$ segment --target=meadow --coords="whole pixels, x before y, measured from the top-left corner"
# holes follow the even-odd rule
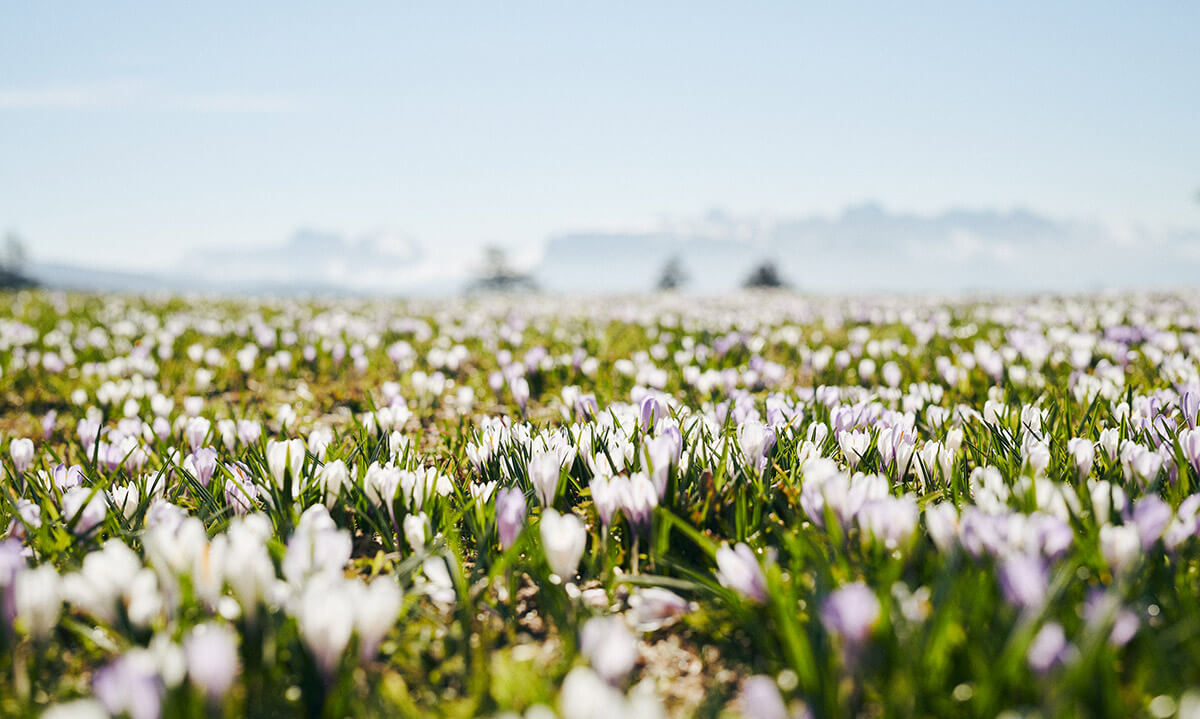
[[[1135,717],[1200,717],[1200,295],[1166,294],[1019,297],[810,297],[782,291],[707,297],[677,294],[598,299],[516,295],[425,302],[100,296],[24,291],[3,296],[0,333],[0,715],[16,717],[425,716],[466,717]]]

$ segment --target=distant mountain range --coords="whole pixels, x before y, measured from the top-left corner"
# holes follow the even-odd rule
[[[576,231],[551,237],[531,274],[542,289],[558,292],[621,293],[651,290],[669,259],[677,257],[690,279],[686,290],[715,293],[737,287],[752,268],[765,261],[773,261],[794,288],[822,292],[903,291],[1018,291],[1197,286],[1200,275],[1200,230],[1148,233],[1052,219],[1027,210],[1004,211],[956,209],[929,215],[892,212],[868,202],[831,217],[744,217],[716,211],[695,219],[665,222],[635,230]],[[28,272],[49,287],[131,292],[196,291],[237,294],[378,294],[437,297],[460,292],[470,283],[476,248],[468,259],[439,247],[435,253],[408,237],[379,234],[356,238],[304,230],[275,247],[197,249],[178,267],[150,274],[94,270],[65,264],[33,264]]]
[[[772,260],[794,287],[821,292],[975,290],[1026,291],[1049,289],[1073,290],[1196,285],[1200,268],[1200,231],[1153,235],[1146,233],[1119,233],[1101,226],[1053,220],[1023,209],[1004,212],[957,209],[929,216],[888,212],[876,203],[849,207],[837,217],[752,220],[712,212],[697,223],[633,232],[572,233],[550,238],[536,275],[547,289],[596,288],[603,277],[606,291],[635,291],[652,287],[668,259],[678,257],[691,280],[688,286],[695,290],[722,290],[736,285],[759,263]]]

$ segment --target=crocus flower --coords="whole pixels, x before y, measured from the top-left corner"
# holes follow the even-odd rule
[[[523,526],[527,512],[527,506],[524,494],[517,488],[504,488],[497,491],[496,506],[496,521],[500,544],[502,548],[507,549],[514,544]]]
[[[948,502],[940,502],[927,505],[925,509],[925,521],[928,534],[939,551],[945,553],[952,551],[956,545],[959,522],[959,516],[953,504]]]
[[[327,463],[322,467],[318,475],[318,483],[322,490],[325,505],[331,508],[340,494],[343,488],[349,485],[349,471],[346,465],[342,460],[338,459]]]
[[[225,625],[211,622],[196,626],[189,633],[183,644],[188,674],[192,682],[212,700],[221,699],[232,685],[239,671],[237,648],[237,633]]]
[[[353,633],[355,616],[353,605],[354,596],[346,587],[346,580],[321,577],[308,583],[300,595],[295,612],[298,627],[304,643],[326,682],[331,680],[335,669]]]
[[[625,617],[631,621],[635,629],[642,632],[655,631],[666,626],[690,610],[690,603],[669,590],[658,587],[645,587],[636,590],[631,594],[628,601],[630,608]]]
[[[553,505],[562,468],[560,458],[552,452],[541,452],[535,451],[529,460],[527,467],[529,479],[534,489],[535,494],[545,508]]]
[[[78,535],[85,535],[102,522],[106,514],[106,504],[104,492],[93,492],[90,488],[77,487],[64,493],[62,500],[62,508],[65,521],[69,522],[74,521],[73,531]]]
[[[759,471],[765,469],[767,465],[767,458],[776,441],[774,430],[768,426],[756,420],[748,420],[739,426],[737,434],[738,443],[747,465]]]
[[[402,522],[402,529],[406,540],[411,548],[417,552],[423,551],[430,528],[430,521],[423,511],[419,513],[406,515]]]
[[[625,678],[633,668],[637,658],[637,642],[619,616],[591,618],[583,625],[580,636],[580,649],[595,671],[608,682],[615,684]]]
[[[1067,449],[1073,460],[1078,477],[1083,477],[1087,476],[1093,466],[1095,457],[1095,445],[1091,440],[1077,437],[1067,441]]]
[[[71,465],[69,468],[67,465],[60,463],[53,468],[51,473],[54,483],[60,491],[65,492],[71,489],[81,486],[83,479],[83,473],[82,468],[78,465]]]
[[[54,410],[50,410],[41,418],[42,435],[44,440],[49,440],[53,434],[57,421],[58,412]]]
[[[203,487],[208,487],[217,465],[217,451],[210,447],[204,447],[196,450],[185,458],[183,468],[197,480]]]
[[[1123,572],[1133,567],[1139,560],[1142,554],[1142,545],[1137,526],[1132,525],[1105,525],[1100,528],[1099,537],[1099,545],[1105,560],[1114,573]]]
[[[19,473],[25,472],[31,466],[34,455],[34,445],[31,439],[25,438],[13,439],[10,445],[10,454],[13,464],[14,469]]]
[[[303,441],[298,439],[282,441],[268,440],[266,454],[270,474],[277,488],[283,489],[285,485],[285,479],[290,473],[291,481],[291,490],[294,496],[299,494],[301,479],[301,472],[305,457],[305,446]]]
[[[561,578],[568,579],[574,576],[586,546],[587,534],[584,524],[578,517],[571,513],[561,514],[551,508],[542,513],[540,521],[540,533],[546,558],[552,571]]]
[[[154,670],[153,661],[146,652],[134,650],[95,672],[92,683],[93,693],[112,715],[128,714],[133,719],[156,719],[160,716],[163,687],[162,681]]]
[[[190,417],[187,421],[184,428],[184,435],[190,446],[193,451],[199,448],[203,443],[209,432],[212,423],[207,419],[202,417]]]
[[[577,666],[568,673],[562,683],[559,702],[561,715],[564,719],[602,719],[606,717],[622,717],[627,715],[629,711],[624,695],[589,667]]]
[[[394,626],[401,607],[403,595],[398,584],[391,577],[381,576],[362,588],[354,607],[355,619],[355,630],[359,639],[360,659],[365,662],[374,657],[383,639]]]
[[[868,433],[861,431],[846,431],[838,434],[838,444],[851,470],[856,467],[868,450],[872,438]]]
[[[733,589],[744,596],[756,602],[764,602],[767,596],[766,579],[758,560],[751,548],[744,543],[738,543],[734,548],[724,545],[716,552],[717,578],[723,586]]]
[[[1143,550],[1149,549],[1161,536],[1173,517],[1174,513],[1169,505],[1157,495],[1147,495],[1136,502],[1133,507],[1132,516]]]
[[[15,579],[14,601],[16,618],[30,635],[38,639],[43,639],[50,634],[58,620],[61,604],[61,584],[59,576],[53,565],[43,564],[35,568],[18,572]]]
[[[1006,558],[999,568],[998,577],[1002,592],[1006,600],[1014,606],[1023,609],[1039,606],[1045,598],[1049,580],[1047,567],[1043,558],[1030,554],[1019,554]]]
[[[644,529],[649,525],[651,514],[658,503],[658,495],[652,482],[645,473],[639,472],[628,479],[628,490],[621,498],[621,509],[628,522],[635,527]]]
[[[231,475],[225,483],[225,496],[227,504],[238,514],[245,514],[253,508],[259,495],[258,487],[251,478],[247,469],[240,464],[225,465]]]
[[[844,586],[829,595],[821,606],[820,614],[822,623],[828,632],[841,637],[848,647],[858,647],[868,639],[881,611],[880,602],[871,589],[861,582],[855,582]]]
[[[789,719],[789,713],[774,679],[764,675],[754,675],[743,680],[737,700],[738,707],[743,717],[755,719]]]
[[[1056,622],[1048,622],[1039,631],[1030,645],[1027,654],[1027,660],[1032,670],[1039,675],[1045,675],[1054,667],[1064,662],[1068,653],[1068,646],[1062,626]]]

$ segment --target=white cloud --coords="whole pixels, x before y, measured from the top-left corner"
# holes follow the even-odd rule
[[[0,89],[0,109],[88,109],[119,106],[136,99],[145,91],[142,83],[123,81],[95,85],[51,86],[36,88],[10,89]]]
[[[297,111],[301,105],[296,98],[281,95],[263,94],[218,93],[214,94],[191,94],[181,95],[173,99],[172,103],[177,109],[201,112],[224,113],[287,113]]]

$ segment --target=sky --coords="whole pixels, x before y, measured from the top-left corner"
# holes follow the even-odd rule
[[[626,230],[684,223],[716,210],[744,217],[835,216],[848,206],[872,200],[900,213],[1026,208],[1065,221],[1158,232],[1200,227],[1200,3],[706,3],[273,3],[37,3],[0,5],[0,230],[18,231],[35,259],[138,271],[175,267],[209,248],[280,247],[300,229],[389,240],[407,252],[414,244],[435,261],[460,261],[488,242],[509,246],[519,260],[534,261],[549,237],[572,232]]]

